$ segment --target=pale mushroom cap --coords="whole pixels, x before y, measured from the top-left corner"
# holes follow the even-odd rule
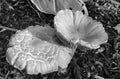
[[[72,56],[74,52],[72,48],[68,48],[68,47],[61,45],[57,41],[53,40],[54,38],[54,34],[55,34],[53,29],[49,27],[35,26],[33,27],[29,27],[29,28],[22,31],[20,31],[12,38],[11,39],[10,44],[13,46],[7,49],[6,58],[8,62],[16,68],[20,70],[26,69],[27,73],[30,74],[39,74],[37,73],[45,74],[56,71],[58,71],[58,66],[60,66],[62,68],[67,68],[67,67],[70,62],[72,58]],[[38,34],[40,35],[36,36],[34,36]],[[21,39],[22,37],[24,39]],[[20,39],[18,39],[19,37]],[[61,60],[63,61],[60,61]]]
[[[87,15],[88,15],[88,12],[86,7],[83,1],[81,0],[31,0],[31,1],[37,8],[39,10],[44,13],[48,14],[52,14],[56,15],[57,12],[61,10],[68,9],[72,9],[73,12],[79,10],[84,10]]]
[[[120,24],[118,24],[114,27],[115,31],[116,29],[117,31],[120,35]]]
[[[103,24],[94,20],[90,17],[86,15],[85,15],[80,11],[72,12],[71,10],[67,9],[66,10],[62,10],[58,12],[54,19],[54,21],[55,27],[59,34],[63,36],[66,40],[74,43],[75,44],[77,43],[90,48],[93,49],[99,48],[99,45],[107,42],[108,38],[108,36],[104,29],[103,25],[101,25]]]
[[[31,1],[38,9],[39,10],[44,13],[51,14],[55,14],[56,12],[55,4],[55,0],[31,0]]]

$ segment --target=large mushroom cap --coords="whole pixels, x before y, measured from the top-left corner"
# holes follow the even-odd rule
[[[16,68],[20,70],[26,69],[27,73],[30,74],[39,74],[37,73],[45,74],[56,71],[58,71],[58,66],[62,68],[67,68],[67,67],[71,60],[74,52],[75,51],[71,48],[67,47],[62,44],[61,45],[59,41],[56,37],[55,39],[55,33],[54,29],[53,29],[49,27],[36,26],[32,26],[22,31],[17,32],[16,35],[15,34],[13,38],[11,38],[10,44],[12,44],[12,47],[10,47],[7,49],[6,58],[8,62]]]
[[[108,38],[108,36],[104,29],[103,25],[101,25],[103,24],[94,20],[90,17],[86,15],[85,15],[80,11],[72,12],[71,10],[67,9],[66,10],[62,10],[58,12],[54,19],[55,29],[56,27],[57,32],[66,39],[66,40],[75,44],[80,44],[82,45],[90,48],[93,49],[99,48],[99,45],[107,42]]]

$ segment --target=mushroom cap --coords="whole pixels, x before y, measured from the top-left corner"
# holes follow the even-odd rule
[[[114,27],[115,31],[116,29],[117,31],[120,35],[120,24],[118,24]]]
[[[37,73],[45,74],[56,71],[58,71],[58,66],[62,68],[67,68],[67,67],[71,60],[74,53],[74,51],[73,49],[62,44],[55,36],[55,32],[53,28],[46,26],[47,27],[37,26],[31,26],[26,29],[18,32],[13,36],[15,37],[11,38],[10,44],[12,44],[12,47],[10,47],[7,49],[6,58],[8,62],[16,68],[20,70],[26,69],[27,73],[30,74],[39,74]]]
[[[56,10],[55,5],[55,0],[31,0],[31,1],[37,8],[39,10],[44,13],[51,14],[55,14],[56,12],[55,8]]]
[[[39,10],[44,13],[48,14],[52,14],[56,15],[57,12],[61,10],[68,9],[72,9],[74,11],[80,10],[84,10],[86,14],[88,14],[87,10],[83,1],[81,0],[31,0],[31,1],[37,8]]]
[[[59,35],[63,36],[63,38],[70,42],[74,43],[75,44],[80,44],[82,45],[90,48],[93,49],[99,48],[99,45],[107,42],[108,38],[108,36],[104,29],[103,25],[101,24],[103,23],[98,22],[95,20],[94,20],[90,17],[82,13],[84,12],[80,11],[72,12],[71,10],[67,9],[66,10],[62,10],[58,12],[54,19],[54,22],[55,28],[57,31]]]

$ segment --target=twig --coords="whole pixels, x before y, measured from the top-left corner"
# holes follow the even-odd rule
[[[8,75],[9,75],[10,71],[8,71],[5,77],[5,79],[7,79]]]
[[[18,29],[14,29],[3,26],[0,25],[0,29],[1,28],[13,31],[18,31]]]

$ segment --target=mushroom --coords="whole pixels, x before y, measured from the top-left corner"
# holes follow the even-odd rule
[[[39,11],[43,12],[43,13],[56,15],[57,12],[61,10],[68,9],[72,9],[72,11],[83,10],[87,16],[88,14],[88,12],[84,2],[81,0],[31,0],[31,1],[36,7]]]
[[[66,69],[71,60],[74,53],[75,49],[66,46],[60,42],[60,40],[54,35],[56,34],[54,29],[49,26],[41,26],[35,25],[37,26],[31,26],[24,30],[20,31],[19,31],[12,37],[10,41],[11,47],[10,46],[7,50],[6,57],[7,62],[12,65],[16,68],[20,70],[26,69],[27,73],[30,74],[37,74],[41,73],[42,74],[46,74],[51,72],[58,71],[59,66],[62,69]]]
[[[100,47],[100,45],[107,42],[108,38],[108,36],[104,29],[103,25],[101,24],[103,23],[98,22],[87,15],[83,14],[83,12],[81,11],[72,12],[71,10],[67,9],[63,10],[60,10],[55,17],[54,20],[55,29],[57,30],[58,34],[59,35],[61,36],[68,41],[75,44],[84,46],[92,49],[96,49]]]

